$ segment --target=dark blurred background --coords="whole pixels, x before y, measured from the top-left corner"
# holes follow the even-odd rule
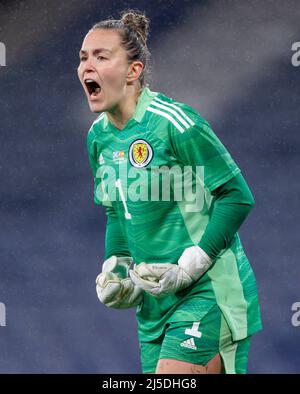
[[[291,305],[300,299],[299,233],[300,105],[300,68],[292,65],[292,44],[300,40],[300,6],[298,0],[276,1],[147,1],[81,0],[65,1],[0,1],[0,41],[6,45],[6,67],[0,67],[0,171],[1,175],[0,240],[0,301],[6,305],[6,327],[0,327],[0,372],[47,373],[140,373],[140,367],[134,310],[118,311],[106,309],[97,299],[94,282],[103,258],[105,219],[103,209],[93,205],[92,180],[86,150],[86,133],[96,115],[91,114],[77,77],[78,53],[84,35],[94,23],[109,16],[118,17],[121,10],[134,7],[144,11],[151,20],[150,49],[152,53],[152,73],[151,88],[194,106],[212,125],[215,132],[226,146],[242,170],[256,200],[256,206],[239,232],[257,278],[263,318],[264,330],[255,336],[250,354],[249,373],[300,373],[300,328],[291,324]]]

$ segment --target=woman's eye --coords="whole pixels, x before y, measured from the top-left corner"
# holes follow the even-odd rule
[[[87,58],[85,57],[81,57],[80,60],[80,62],[86,61]]]
[[[98,55],[97,60],[105,60],[106,58],[102,56],[99,56]]]

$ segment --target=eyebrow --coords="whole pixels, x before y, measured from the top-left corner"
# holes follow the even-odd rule
[[[97,55],[97,54],[102,52],[106,52],[110,54],[112,51],[108,49],[104,48],[95,48],[97,49],[93,49],[92,52],[93,55]],[[82,50],[82,48],[79,52],[79,55],[87,54],[88,51]]]

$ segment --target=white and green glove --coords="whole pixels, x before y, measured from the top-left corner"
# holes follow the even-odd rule
[[[186,248],[178,261],[178,264],[164,263],[158,263],[148,264],[143,262],[135,266],[134,269],[129,271],[130,276],[134,284],[152,295],[158,297],[162,297],[179,291],[189,286],[196,281],[209,269],[212,264],[212,261],[205,251],[198,246],[191,246],[193,247]]]
[[[133,261],[132,257],[120,257],[112,256],[103,262],[102,271],[96,278],[96,289],[99,300],[108,307],[112,308],[121,309],[130,308],[136,306],[141,302],[143,295],[143,290],[135,285],[134,284],[128,275],[129,268]]]

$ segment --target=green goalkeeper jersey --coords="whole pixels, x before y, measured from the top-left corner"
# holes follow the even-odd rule
[[[106,207],[107,217],[105,248],[105,257],[116,256],[132,256],[136,264],[143,262],[150,263],[171,263],[176,264],[185,248],[199,244],[211,216],[215,200],[213,191],[241,172],[224,146],[216,136],[206,121],[192,108],[185,104],[176,102],[163,94],[151,91],[146,86],[140,95],[134,114],[121,131],[108,121],[107,113],[102,113],[93,124],[88,134],[87,140],[89,157],[94,176],[94,201]],[[236,232],[229,247],[221,251],[211,268],[194,284],[180,292],[157,299],[146,293],[137,309],[138,332],[141,341],[150,341],[160,337],[167,322],[192,321],[199,321],[217,302],[230,328],[234,340],[242,339],[261,329],[261,321],[255,277],[245,253],[238,234]]]

